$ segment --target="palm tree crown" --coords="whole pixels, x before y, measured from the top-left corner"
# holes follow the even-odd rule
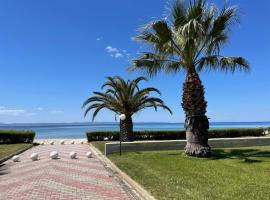
[[[113,77],[107,77],[108,81],[103,84],[101,88],[103,89],[107,87],[106,91],[104,93],[100,92],[94,92],[95,96],[87,99],[84,103],[82,107],[83,108],[90,104],[92,104],[86,108],[84,115],[85,117],[90,110],[94,109],[92,120],[94,120],[99,111],[105,108],[110,110],[118,114],[124,114],[131,117],[135,113],[145,108],[152,107],[156,110],[159,106],[163,108],[171,113],[172,112],[164,103],[160,98],[150,96],[150,93],[153,92],[161,94],[159,90],[155,88],[151,87],[140,89],[138,85],[141,80],[148,80],[144,77],[138,77],[137,79],[130,81],[126,81],[118,76]]]
[[[160,94],[161,94],[159,90],[155,88],[150,87],[142,89],[139,88],[139,82],[147,79],[143,77],[138,77],[137,79],[130,81],[131,80],[126,81],[118,76],[113,77],[107,77],[107,81],[102,85],[102,89],[107,88],[104,93],[100,92],[94,92],[95,96],[91,97],[85,101],[82,107],[89,105],[86,109],[84,115],[85,117],[90,110],[94,109],[92,120],[94,120],[99,111],[105,108],[115,112],[116,115],[125,114],[125,119],[120,119],[120,140],[125,141],[133,141],[135,136],[134,135],[133,128],[132,115],[137,112],[145,108],[152,107],[156,110],[159,106],[171,113],[172,112],[164,103],[160,98],[150,96],[150,93],[154,92]]]
[[[221,47],[228,42],[228,36],[231,26],[238,21],[237,12],[237,7],[233,6],[224,8],[219,10],[213,5],[207,5],[205,0],[191,0],[188,2],[180,0],[175,0],[171,9],[170,16],[167,18],[152,22],[143,27],[140,34],[135,39],[150,45],[153,51],[149,52],[145,52],[138,58],[134,60],[131,69],[144,69],[150,76],[154,75],[161,70],[174,73],[180,70],[191,70],[195,69],[198,71],[205,69],[228,71],[234,72],[236,70],[248,70],[249,68],[248,62],[243,57],[229,57],[221,55],[220,52]]]

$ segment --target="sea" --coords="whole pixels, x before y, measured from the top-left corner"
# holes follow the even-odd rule
[[[87,131],[106,130],[119,130],[119,124],[114,122],[92,122],[90,123],[84,122],[80,123],[26,123],[10,124],[0,123],[0,129],[23,130],[34,130],[36,133],[36,139],[49,138],[47,139],[60,138],[85,138],[85,134]],[[210,122],[210,129],[233,128],[247,128],[266,127],[270,127],[270,122]],[[151,122],[145,123],[141,123],[137,122],[139,123],[134,123],[134,130],[179,130],[184,129],[184,123],[162,123],[158,122],[150,123]]]

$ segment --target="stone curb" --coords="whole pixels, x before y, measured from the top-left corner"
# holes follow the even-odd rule
[[[129,190],[129,191],[127,192],[132,193],[132,195],[135,199],[150,200],[157,200],[143,188],[140,184],[136,182],[125,173],[121,170],[110,160],[100,152],[100,150],[90,143],[89,144],[92,149],[93,149],[93,153],[104,163],[105,167],[110,169],[116,177],[117,175],[119,179],[123,181],[123,183],[127,186]]]
[[[153,140],[151,141],[143,141],[127,142],[123,142],[122,145],[122,152],[129,152],[150,151],[160,151],[177,150],[184,149],[186,145],[186,140]],[[228,138],[212,138],[208,140],[208,144],[209,144],[211,148],[227,148],[244,147],[261,146],[265,146],[270,145],[270,137],[268,136],[262,136],[260,137],[250,137]],[[120,152],[119,151],[119,142],[109,142],[105,144],[105,154],[106,156],[112,153]]]
[[[35,146],[34,144],[30,145],[32,146],[26,147],[14,153],[12,153],[12,154],[7,156],[0,160],[0,164],[1,164],[8,160],[14,156],[20,154],[29,149]]]

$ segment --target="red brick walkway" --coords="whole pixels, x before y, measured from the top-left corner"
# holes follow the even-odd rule
[[[0,200],[42,200],[46,199],[51,200],[94,200],[98,199],[115,200],[133,199],[128,193],[124,191],[121,185],[110,173],[95,156],[92,158],[87,158],[85,154],[90,150],[88,144],[68,144],[62,145],[58,144],[52,145],[47,144],[45,145],[40,145],[25,152],[20,155],[21,161],[16,163],[10,160],[6,161],[0,169]],[[49,157],[50,151],[58,150],[60,159],[52,160]],[[34,152],[39,154],[39,161],[32,161],[29,156]],[[77,152],[78,158],[76,159],[70,159],[68,154],[72,151]]]

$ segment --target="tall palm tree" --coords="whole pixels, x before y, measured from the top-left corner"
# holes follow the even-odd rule
[[[93,113],[92,120],[94,120],[99,111],[105,108],[112,111],[117,115],[125,114],[126,119],[120,121],[120,130],[121,134],[120,136],[123,141],[131,141],[134,139],[133,128],[132,115],[145,108],[152,107],[157,111],[157,108],[160,107],[169,111],[172,115],[172,112],[164,103],[160,98],[150,96],[150,93],[154,92],[162,95],[158,89],[151,87],[140,89],[138,84],[142,81],[148,80],[144,77],[139,77],[134,80],[130,81],[130,80],[126,81],[122,78],[118,76],[113,77],[107,77],[107,81],[102,85],[101,89],[107,88],[104,93],[100,92],[94,92],[95,96],[88,98],[83,104],[82,108],[88,106],[85,111],[84,115],[85,117],[90,110],[95,109]]]
[[[206,113],[207,103],[204,96],[205,93],[204,88],[198,74],[201,70],[215,70],[235,72],[237,70],[249,70],[249,64],[243,57],[230,57],[221,55],[220,50],[228,41],[229,32],[233,24],[238,21],[237,12],[237,7],[234,6],[230,7],[224,6],[220,11],[214,4],[208,5],[205,0],[193,0],[187,1],[177,0],[173,2],[168,18],[151,22],[142,28],[139,35],[135,39],[148,44],[151,50],[148,52],[143,52],[142,55],[132,61],[132,70],[138,69],[142,70],[151,76],[155,75],[160,71],[164,71],[167,73],[176,73],[183,70],[186,74],[186,78],[183,87],[182,106],[186,116],[185,123],[187,143],[185,150],[186,154],[196,156],[208,156],[210,153],[210,148],[208,144],[208,136],[209,122]]]

